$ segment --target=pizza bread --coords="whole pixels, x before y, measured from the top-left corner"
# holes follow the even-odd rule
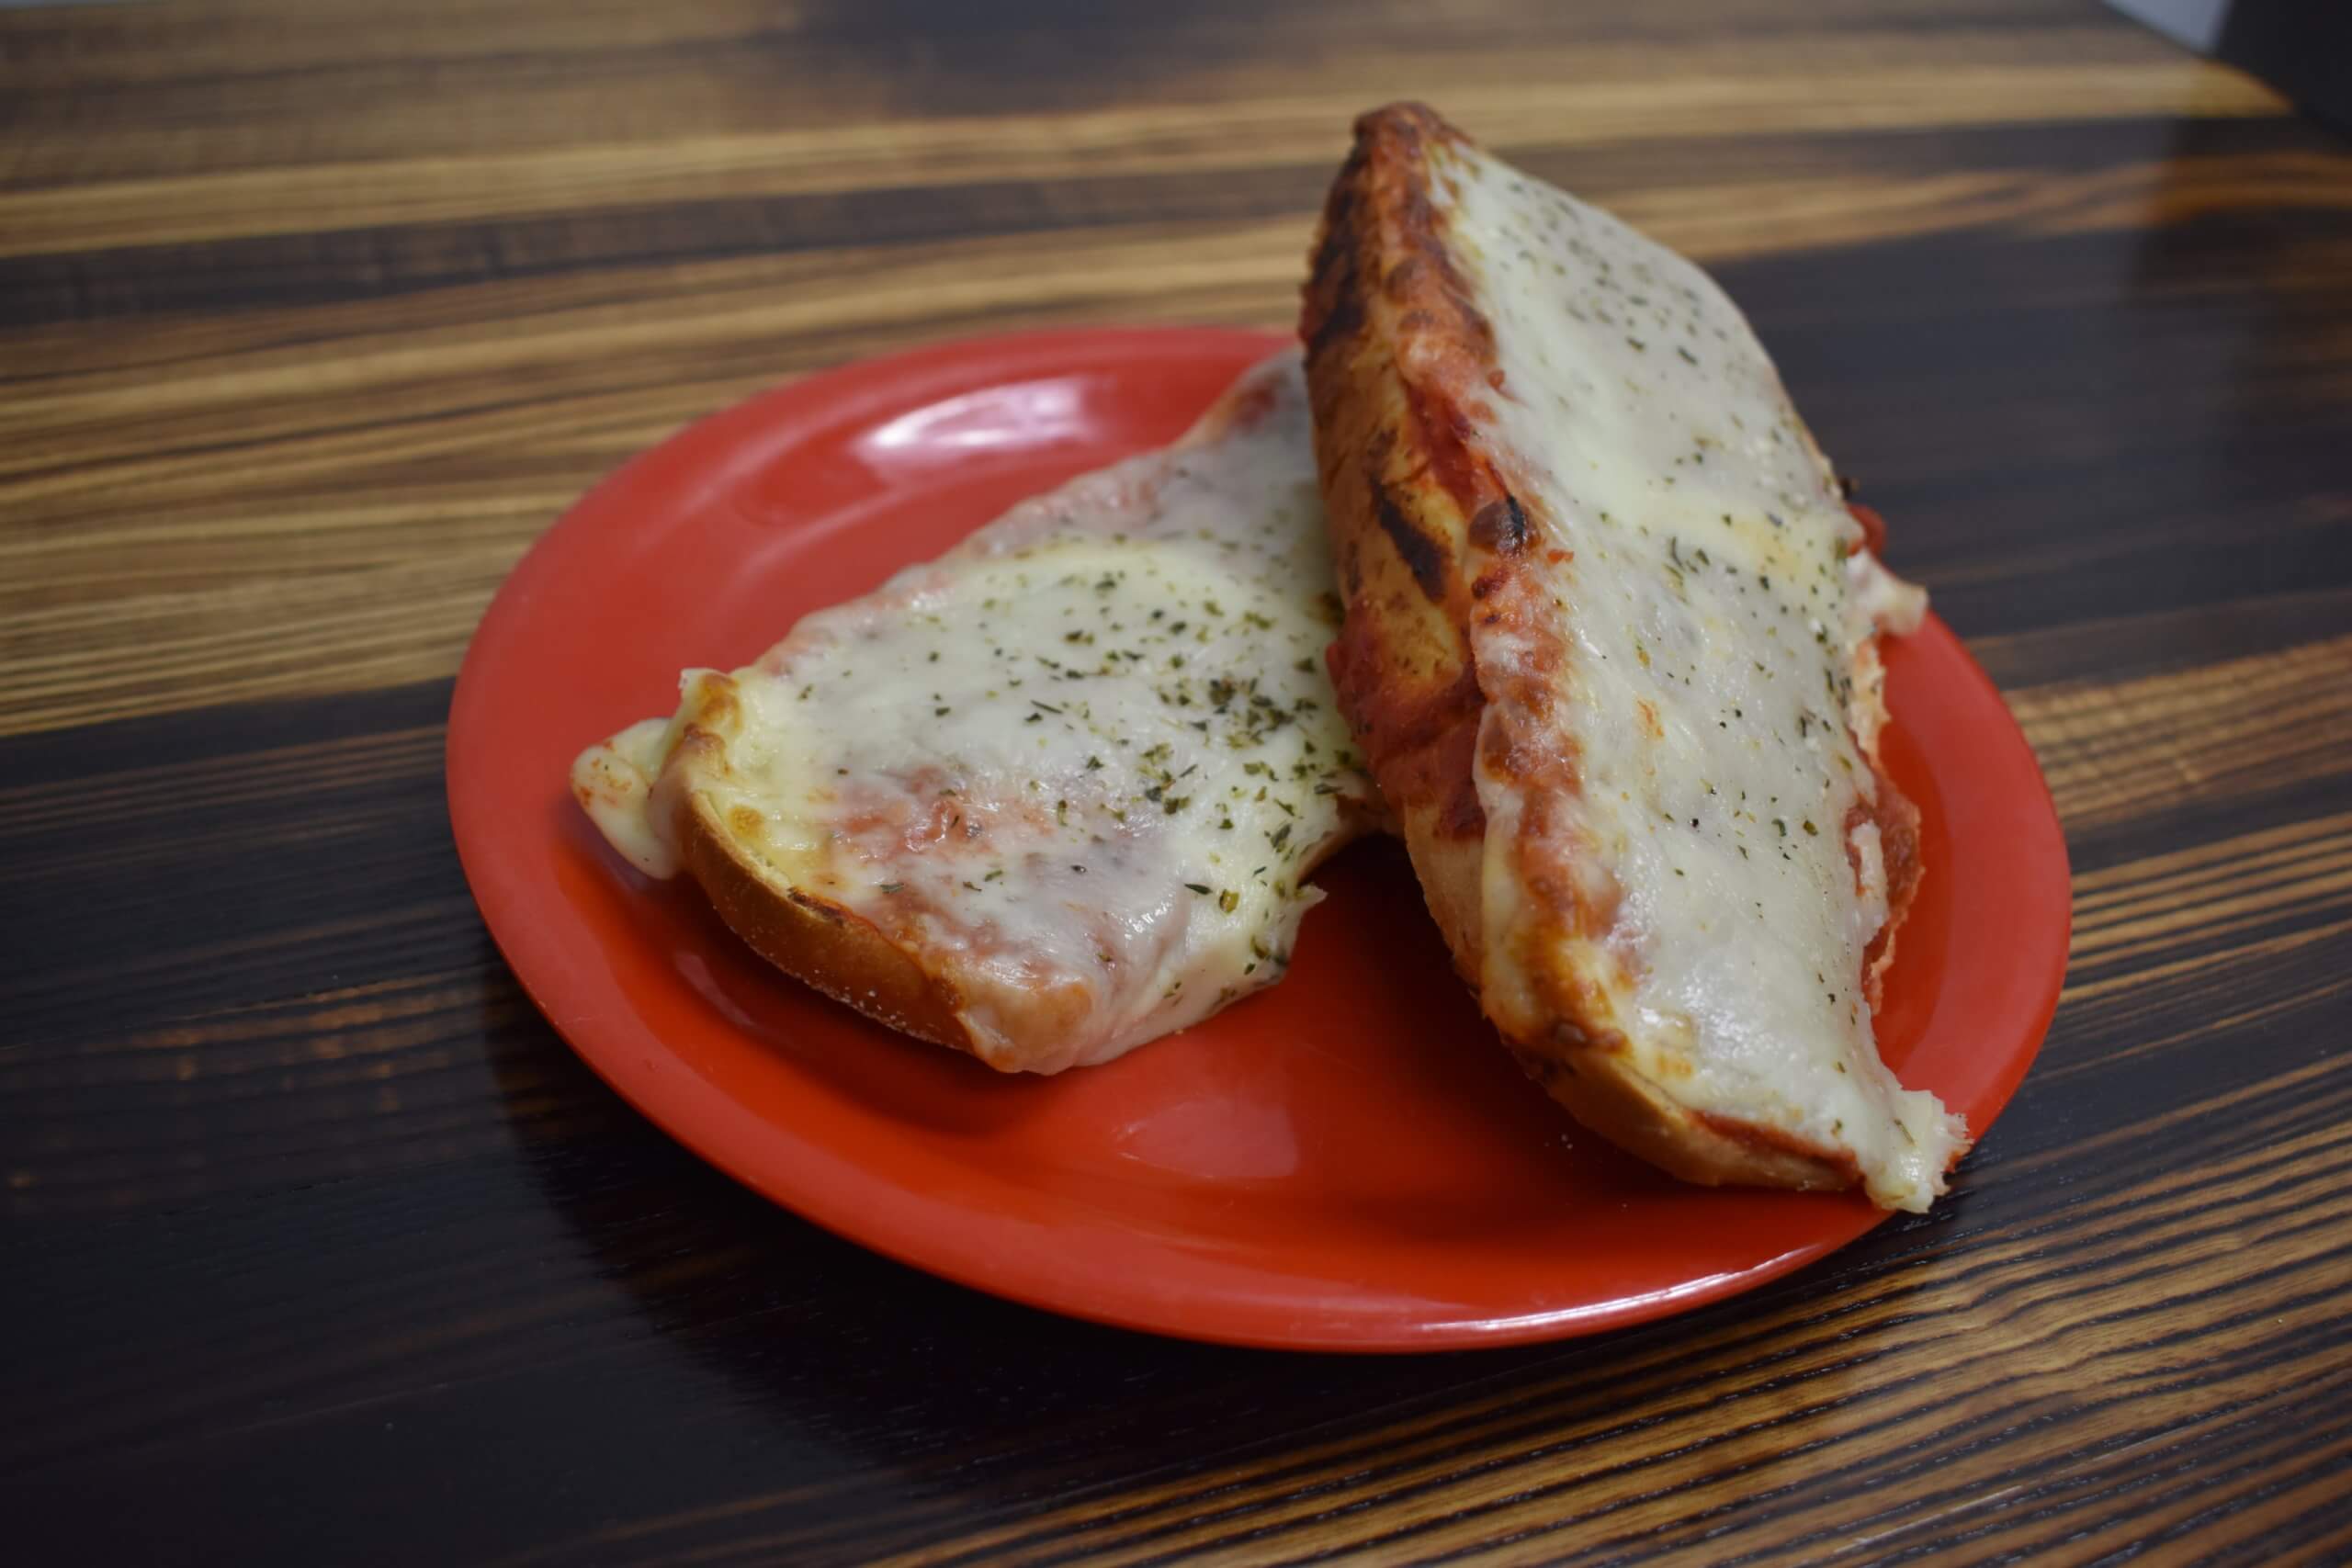
[[[1510,168],[1419,105],[1366,114],[1328,200],[1303,308],[1318,468],[1347,611],[1330,661],[1335,685],[1460,970],[1521,1065],[1580,1121],[1636,1155],[1695,1182],[1862,1189],[1880,1205],[1925,1209],[1967,1142],[1963,1122],[1883,1066],[1871,1030],[1878,984],[1919,875],[1917,814],[1879,766],[1884,710],[1877,637],[1916,625],[1925,599],[1881,568],[1762,347],[1736,307],[1702,271],[1607,214]]]
[[[691,875],[730,927],[773,964],[897,1030],[967,1051],[999,1070],[1048,1072],[1108,1060],[1272,983],[1283,972],[1302,916],[1321,896],[1304,879],[1327,854],[1379,820],[1320,661],[1339,618],[1298,355],[1292,351],[1245,374],[1177,445],[1086,476],[1021,505],[935,560],[907,569],[865,598],[808,615],[752,667],[686,672],[680,709],[587,748],[573,769],[574,795],[616,850],[650,876]]]

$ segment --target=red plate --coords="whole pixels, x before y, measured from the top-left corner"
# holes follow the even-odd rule
[[[567,768],[581,747],[632,720],[673,710],[680,668],[748,663],[805,612],[866,591],[902,563],[933,555],[1021,497],[1176,435],[1241,368],[1278,345],[1258,333],[1193,330],[1053,333],[948,344],[800,380],[704,422],[637,459],[588,495],[531,549],[492,605],[466,659],[452,710],[447,766],[458,846],[487,922],[529,993],[587,1062],[650,1118],[741,1181],[849,1238],[958,1281],[1071,1314],[1187,1337],[1267,1346],[1396,1350],[1547,1339],[1653,1318],[1749,1288],[1849,1242],[1883,1217],[1856,1197],[1693,1189],[1651,1172],[1572,1124],[1510,1065],[1454,976],[1397,848],[1357,845],[1320,874],[1332,898],[1308,917],[1286,981],[1193,1030],[1106,1066],[1047,1079],[999,1077],[963,1056],[896,1036],[787,979],[738,943],[690,886],[650,884],[609,854],[568,795]],[[2071,908],[2064,845],[2036,763],[1992,685],[1939,622],[1890,649],[1892,772],[1924,811],[1928,876],[1890,976],[1881,1037],[1905,1082],[1932,1088],[1982,1132],[2010,1096],[2046,1031],[2064,971]]]

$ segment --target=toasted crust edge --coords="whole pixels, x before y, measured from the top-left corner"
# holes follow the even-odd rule
[[[674,822],[680,864],[705,893],[722,921],[759,955],[808,987],[897,1032],[962,1052],[1001,1072],[1018,1072],[992,1058],[963,1021],[964,998],[951,981],[928,971],[920,958],[855,911],[796,886],[774,872],[728,831],[717,807],[700,791],[686,795]],[[1349,842],[1386,827],[1385,819],[1368,809],[1343,812],[1334,832],[1301,856],[1299,876],[1310,876]]]
[[[698,792],[687,795],[678,811],[676,837],[681,861],[728,926],[761,956],[807,985],[899,1032],[979,1056],[976,1043],[959,1017],[960,1000],[951,986],[927,973],[916,958],[891,942],[875,924],[843,907],[778,881],[728,832],[709,798]]]
[[[1466,636],[1464,548],[1482,508],[1508,495],[1499,479],[1454,439],[1446,390],[1408,379],[1397,351],[1408,333],[1416,338],[1415,364],[1471,361],[1480,374],[1494,370],[1491,329],[1443,265],[1442,222],[1430,198],[1423,145],[1467,140],[1426,106],[1401,102],[1359,118],[1354,149],[1332,186],[1313,251],[1300,323],[1316,418],[1318,465],[1350,620],[1333,657],[1335,686],[1403,831],[1424,892],[1462,974],[1477,986],[1485,935],[1480,927],[1483,820],[1474,829],[1445,803],[1474,793],[1472,748],[1453,736],[1462,725],[1477,730],[1490,694],[1480,685]],[[1863,1180],[1855,1156],[1767,1125],[1691,1110],[1676,1102],[1634,1063],[1624,1036],[1601,1017],[1560,1018],[1544,1035],[1504,1039],[1521,1066],[1583,1124],[1625,1150],[1690,1182],[1805,1189],[1849,1189]],[[1471,703],[1420,745],[1384,744],[1383,652],[1389,645],[1451,648],[1453,674]],[[1889,919],[1871,958],[1883,961],[1917,885],[1916,855],[1905,884],[1889,888]],[[1916,825],[1916,811],[1880,773],[1883,822]],[[1395,623],[1406,613],[1445,615],[1451,637],[1400,631]],[[1405,556],[1399,541],[1452,543],[1440,570]],[[1383,484],[1382,478],[1415,471],[1436,482]],[[1401,581],[1418,584],[1423,604],[1396,598]],[[1879,962],[1868,964],[1874,1003]],[[1384,505],[1404,514],[1385,523]]]
[[[958,1013],[963,999],[864,916],[789,884],[781,884],[730,835],[707,795],[694,791],[677,812],[677,856],[731,931],[775,968],[894,1030],[974,1055],[982,1055]]]

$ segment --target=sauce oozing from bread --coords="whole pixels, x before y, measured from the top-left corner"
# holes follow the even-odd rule
[[[1321,855],[1362,827],[1373,808],[1319,659],[1338,617],[1299,366],[1292,354],[1253,370],[1187,443],[1091,475],[1014,510],[939,559],[905,570],[868,597],[808,615],[753,666],[728,674],[689,671],[678,716],[629,728],[579,759],[574,791],[616,849],[652,875],[674,874],[677,808],[696,792],[773,881],[861,919],[951,987],[976,1053],[1000,1069],[1049,1072],[1109,1059],[1274,981],[1285,967],[1301,916],[1321,895],[1301,879]],[[679,744],[695,728],[718,737],[716,750]]]
[[[1531,917],[1531,882],[1576,887],[1578,907],[1614,913],[1558,955],[1577,978],[1598,983],[1645,1072],[1690,1109],[1850,1155],[1878,1202],[1924,1209],[1965,1133],[1928,1093],[1905,1090],[1879,1060],[1864,991],[1866,955],[1888,912],[1869,750],[1883,712],[1873,639],[1879,628],[1910,630],[1925,602],[1879,568],[1762,347],[1732,301],[1701,270],[1614,219],[1461,143],[1431,141],[1430,173],[1442,193],[1447,255],[1492,329],[1498,378],[1463,404],[1476,437],[1527,506],[1529,536],[1489,544],[1544,567],[1500,573],[1471,627],[1472,652],[1490,693],[1520,681],[1543,693],[1510,744],[1564,760],[1577,786],[1539,800],[1485,756],[1476,780],[1488,827],[1485,918],[1491,960]],[[1504,1025],[1556,1012],[1556,999],[1536,996],[1545,966],[1488,962],[1487,1008]]]

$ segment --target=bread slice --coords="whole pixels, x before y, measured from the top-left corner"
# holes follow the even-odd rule
[[[1634,1153],[1695,1182],[1863,1189],[1881,1205],[1925,1209],[1967,1141],[1962,1122],[1884,1068],[1872,1038],[1877,984],[1918,877],[1917,815],[1878,766],[1883,705],[1876,637],[1917,623],[1924,597],[1881,569],[1765,353],[1736,308],[1702,272],[1611,217],[1510,168],[1419,105],[1368,113],[1329,197],[1303,311],[1319,471],[1348,611],[1331,661],[1337,688],[1460,970],[1524,1068],[1582,1122]]]
[[[1283,973],[1303,913],[1321,896],[1303,879],[1326,855],[1378,818],[1320,660],[1339,619],[1299,361],[1294,351],[1245,374],[1182,440],[1023,503],[934,561],[907,569],[868,597],[809,615],[750,668],[687,672],[676,716],[635,726],[582,753],[571,776],[576,797],[618,852],[651,876],[690,874],[732,929],[772,963],[897,1030],[968,1052],[1000,1070],[1047,1072],[1107,1060],[1270,984]]]

